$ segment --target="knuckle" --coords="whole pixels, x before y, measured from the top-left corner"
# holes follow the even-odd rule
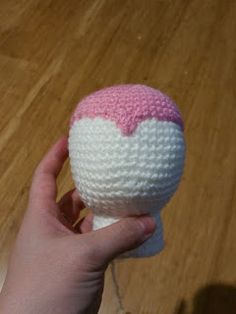
[[[127,218],[127,219],[123,227],[124,231],[123,229],[122,232],[125,232],[127,236],[127,237],[136,238],[138,239],[143,236],[143,230],[140,224],[137,220],[138,219],[132,218]]]
[[[143,241],[143,230],[140,224],[137,220],[136,218],[125,218],[124,220],[117,225],[117,229],[115,233],[116,233],[117,241],[121,243],[122,247],[122,250],[124,250],[132,248],[142,243]]]

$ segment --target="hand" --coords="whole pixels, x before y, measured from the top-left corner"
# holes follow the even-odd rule
[[[92,217],[90,213],[75,229],[73,226],[84,206],[75,190],[66,193],[57,204],[56,200],[57,192],[56,179],[68,155],[66,138],[61,138],[51,149],[39,164],[34,175],[30,193],[28,206],[10,260],[7,277],[0,298],[0,308],[2,314],[59,314],[97,313],[100,306],[104,282],[104,273],[109,262],[118,255],[141,244],[150,235],[154,232],[155,222],[151,217],[145,216],[137,218],[126,218],[108,227],[95,231],[91,231]]]

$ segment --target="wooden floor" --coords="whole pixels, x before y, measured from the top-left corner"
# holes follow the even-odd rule
[[[68,132],[68,122],[73,109],[81,97],[99,88],[119,83],[143,83],[160,89],[172,96],[178,104],[184,117],[187,152],[185,173],[178,192],[163,213],[166,244],[165,250],[158,256],[149,259],[115,262],[116,284],[112,279],[111,267],[107,273],[105,291],[100,313],[159,314],[231,314],[236,312],[236,138],[236,0],[139,0],[135,1],[121,0],[53,0],[0,0],[0,214],[0,280],[2,285],[5,275],[7,257],[26,206],[29,187],[33,170],[46,151],[59,136]],[[67,163],[58,183],[61,194],[73,185]],[[119,289],[119,300],[117,296],[117,284]]]

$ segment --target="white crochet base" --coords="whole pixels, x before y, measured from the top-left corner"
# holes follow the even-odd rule
[[[117,218],[148,213],[156,217],[159,227],[154,235],[138,249],[128,252],[125,256],[148,256],[159,252],[163,245],[160,216],[159,211],[169,200],[177,188],[183,169],[184,163],[185,147],[183,133],[180,127],[176,123],[151,119],[143,121],[131,136],[124,136],[114,122],[100,118],[84,118],[75,122],[70,130],[69,143],[69,150],[72,173],[76,186],[80,193],[81,197],[87,206],[92,209],[95,214],[94,227],[96,229],[113,222]],[[111,216],[111,220],[104,217]]]

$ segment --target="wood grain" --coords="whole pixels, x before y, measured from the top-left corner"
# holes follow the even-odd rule
[[[110,268],[107,272],[103,303],[100,310],[101,314],[125,313],[140,314],[158,313],[167,314],[186,314],[236,313],[235,303],[231,301],[236,299],[236,147],[235,143],[236,125],[236,1],[230,0],[148,0],[144,1],[112,0],[69,0],[46,1],[32,0],[1,0],[0,5],[0,132],[0,211],[0,280],[2,285],[5,274],[8,254],[26,206],[32,174],[37,164],[46,151],[59,136],[68,132],[68,122],[74,107],[81,97],[99,88],[119,83],[143,83],[160,89],[173,97],[179,105],[185,121],[185,131],[187,146],[187,156],[185,172],[180,188],[163,213],[165,232],[166,248],[160,255],[149,259],[115,262],[116,277],[123,309],[120,309]],[[67,162],[59,181],[59,190],[62,194],[73,185]]]

